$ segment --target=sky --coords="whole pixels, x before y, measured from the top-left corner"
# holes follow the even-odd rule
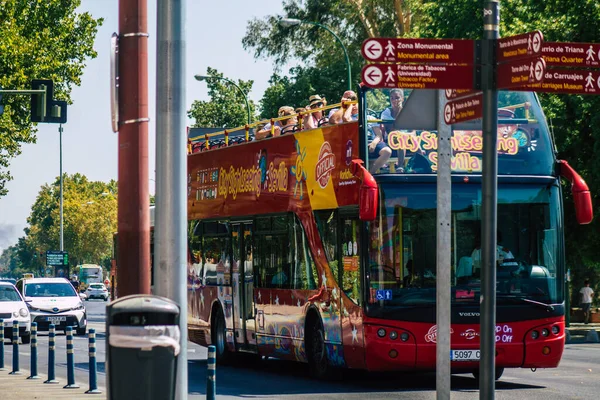
[[[253,90],[249,94],[249,98],[257,102],[262,96],[274,69],[271,60],[255,60],[252,53],[243,49],[241,41],[245,33],[247,21],[256,17],[282,13],[282,0],[230,0],[224,1],[186,0],[186,111],[194,100],[208,100],[206,83],[194,81],[194,74],[205,73],[208,66],[213,67],[230,79],[254,80]],[[72,92],[73,104],[69,106],[67,123],[63,127],[63,172],[68,174],[81,173],[93,181],[109,181],[117,178],[118,135],[111,130],[109,94],[110,39],[113,32],[118,32],[118,0],[83,0],[79,10],[90,12],[94,18],[104,17],[104,23],[98,30],[94,47],[98,54],[96,59],[88,61],[79,87],[75,87]],[[37,143],[23,145],[21,154],[11,161],[10,170],[14,179],[7,184],[8,195],[0,198],[0,251],[16,243],[19,237],[24,236],[24,229],[34,201],[42,186],[53,182],[60,174],[60,153],[58,124],[38,124]],[[149,57],[149,164],[150,178],[154,179],[155,160],[156,0],[147,0],[148,5]],[[154,194],[154,181],[150,180],[150,192]]]

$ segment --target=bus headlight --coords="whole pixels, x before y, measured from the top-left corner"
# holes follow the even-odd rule
[[[547,328],[543,328],[545,329],[542,329],[541,333],[543,337],[548,337],[550,333],[550,332]]]
[[[395,331],[391,331],[389,335],[390,339],[395,340],[398,338],[398,333]]]
[[[379,328],[377,332],[377,335],[381,338],[385,337],[386,335],[386,330],[383,328]]]
[[[535,340],[536,339],[539,337],[539,332],[535,330],[534,329],[531,333],[531,338]]]
[[[553,325],[551,329],[552,329],[552,333],[554,334],[558,334],[560,330],[560,329],[557,325]]]

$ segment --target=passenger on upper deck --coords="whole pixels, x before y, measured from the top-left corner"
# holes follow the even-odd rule
[[[292,118],[279,121],[275,121],[274,124],[268,123],[255,134],[255,139],[263,139],[271,136],[271,129],[273,125],[273,137],[279,136],[285,129],[287,134],[286,128],[291,124],[293,125],[297,122],[295,118]],[[281,117],[295,113],[293,107],[287,106],[281,106],[278,111],[278,117]]]
[[[404,98],[404,93],[402,89],[392,89],[389,94],[391,107],[389,107],[382,111],[380,118],[385,121],[388,120],[395,120],[402,110],[403,106]]]
[[[347,122],[354,121],[358,119],[358,104],[343,104],[346,102],[355,101],[357,100],[357,96],[355,92],[351,90],[346,90],[341,98],[342,108],[330,110],[332,111],[329,114],[329,124],[338,124],[343,122]]]
[[[315,111],[305,116],[303,121],[304,125],[304,129],[310,129],[317,128],[320,124],[327,123],[327,118],[323,118],[323,111]],[[310,104],[305,108],[308,110],[320,108],[324,107],[326,104],[326,100],[322,98],[318,95],[313,95],[309,97]]]

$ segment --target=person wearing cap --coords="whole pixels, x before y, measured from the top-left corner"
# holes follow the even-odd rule
[[[256,132],[255,137],[257,140],[266,138],[271,137],[271,129],[273,125],[273,131],[272,136],[275,137],[280,135],[283,127],[283,121],[287,122],[290,120],[282,120],[280,121],[275,121],[274,124],[268,123],[265,125],[260,130]],[[294,113],[293,107],[287,106],[281,106],[278,111],[278,117],[282,117],[286,115],[290,115]]]
[[[305,116],[303,121],[304,125],[304,129],[311,129],[319,127],[319,122],[323,117],[323,110],[313,112],[309,113]],[[309,104],[306,108],[309,110],[321,108],[326,105],[326,100],[316,94],[309,97]],[[326,120],[322,122],[327,122]]]
[[[358,118],[358,103],[350,104],[343,104],[348,102],[357,100],[357,96],[355,92],[351,90],[346,90],[341,98],[342,108],[338,109],[333,109],[329,114],[329,124],[338,124],[344,122],[356,121]]]

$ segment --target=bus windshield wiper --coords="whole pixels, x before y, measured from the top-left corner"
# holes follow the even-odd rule
[[[544,308],[549,312],[554,311],[554,307],[550,304],[545,304],[547,303],[540,302],[525,298],[520,298],[522,301],[539,306]]]

